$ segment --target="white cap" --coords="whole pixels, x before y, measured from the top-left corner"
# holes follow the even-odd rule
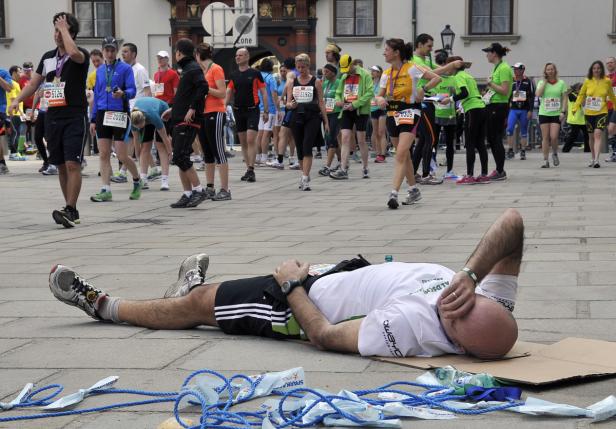
[[[163,50],[162,50],[157,53],[157,55],[158,57],[169,58],[169,53],[167,51]]]
[[[523,63],[519,62],[518,62],[514,64],[513,68],[516,69],[525,69],[525,65]]]

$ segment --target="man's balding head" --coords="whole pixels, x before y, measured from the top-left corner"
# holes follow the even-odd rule
[[[474,307],[464,317],[456,319],[441,319],[443,327],[449,338],[463,348],[469,354],[484,359],[495,359],[504,356],[513,346],[517,340],[518,332],[517,324],[511,313],[500,304],[480,295],[476,295]]]

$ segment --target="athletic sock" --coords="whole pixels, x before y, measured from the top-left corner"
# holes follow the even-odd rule
[[[184,191],[183,193],[185,196],[190,198],[192,194],[192,191]]]
[[[144,173],[141,173],[140,175],[140,179],[144,181],[144,183],[147,179],[148,175]]]
[[[168,181],[168,175],[161,175],[161,180],[164,181]]]
[[[100,189],[104,192],[111,192],[111,186],[109,185],[105,185]]]
[[[119,308],[120,298],[116,297],[102,296],[96,301],[95,308],[102,319],[107,321],[111,321],[118,324],[123,323],[119,318]]]
[[[201,192],[203,191],[203,187],[200,185],[197,186],[192,188],[192,191]]]

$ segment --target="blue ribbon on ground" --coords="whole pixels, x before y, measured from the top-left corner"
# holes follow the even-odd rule
[[[518,400],[521,398],[522,390],[517,387],[499,387],[487,388],[468,385],[470,386],[465,386],[465,393],[468,398],[475,401],[499,401],[501,402],[511,400]]]

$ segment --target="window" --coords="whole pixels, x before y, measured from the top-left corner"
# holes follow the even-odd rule
[[[101,38],[107,36],[113,36],[115,32],[113,19],[114,15],[114,6],[112,0],[97,0],[93,1],[85,0],[73,0],[73,7],[74,13],[80,24],[80,28],[79,37]]]
[[[478,35],[485,34],[512,34],[513,22],[513,0],[470,0],[469,33]]]
[[[376,36],[376,0],[335,0],[334,10],[335,20],[335,36]]]
[[[0,0],[0,38],[6,37],[5,20],[5,15],[4,0]]]

